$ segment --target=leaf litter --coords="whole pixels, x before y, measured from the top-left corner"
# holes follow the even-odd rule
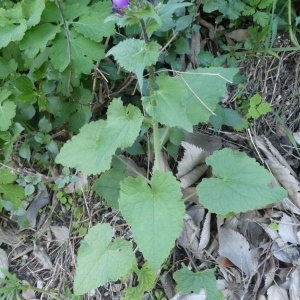
[[[193,197],[196,193],[195,185],[205,177],[212,176],[208,169],[184,183],[181,189],[185,199],[193,201],[186,201],[186,214],[184,220],[185,225],[174,251],[172,264],[176,269],[182,260],[188,265],[196,265],[202,271],[217,266],[216,276],[218,288],[227,299],[299,299],[300,264],[299,259],[299,218],[300,214],[299,181],[296,163],[291,164],[290,153],[281,154],[280,147],[276,147],[264,137],[256,136],[255,143],[261,156],[278,182],[288,191],[289,197],[283,201],[254,211],[239,213],[234,216],[223,219],[207,212]],[[9,267],[16,271],[20,278],[30,277],[29,283],[36,286],[61,289],[62,283],[65,279],[69,288],[74,276],[75,250],[81,237],[70,232],[70,213],[58,208],[53,216],[54,224],[47,223],[47,217],[40,223],[40,216],[34,211],[32,218],[37,219],[33,227],[41,232],[35,245],[28,241],[28,237],[33,240],[33,231],[27,230],[17,231],[4,224],[0,231],[1,247],[6,250],[8,244],[13,250],[7,254]],[[252,142],[241,134],[235,135],[235,141],[229,140],[228,134],[220,132],[215,136],[197,133],[186,133],[185,150],[196,156],[189,161],[190,167],[185,174],[189,174],[201,164],[205,164],[205,159],[199,163],[200,148],[210,154],[226,145],[233,149],[244,147],[249,150],[250,156],[256,156],[255,151],[251,152]],[[111,222],[113,230],[113,239],[121,235],[131,240],[132,234],[127,225],[116,210],[107,211],[99,204],[98,199],[88,198],[92,194],[88,187],[83,192],[87,201],[83,197],[75,196],[83,211],[79,221],[83,224],[85,219],[91,224],[99,212],[104,213],[102,221]],[[134,285],[134,277],[125,282],[117,282],[118,288],[112,288],[112,284],[104,285],[83,299],[119,299],[126,284]],[[190,293],[183,295],[174,291],[169,293],[168,299],[178,300],[205,299],[206,295],[204,289],[198,294]],[[253,132],[270,136],[265,128],[261,129],[269,120],[262,120],[260,124],[251,124]],[[274,109],[280,107],[280,99],[266,88],[269,101],[274,101]],[[248,72],[256,71],[262,78],[266,68],[256,69],[257,64],[254,63],[248,67]],[[147,171],[137,165],[129,168],[136,174],[141,173],[147,178]],[[295,140],[299,143],[299,131],[293,131]],[[6,258],[1,257],[0,262],[5,269]],[[163,164],[167,167],[173,165],[164,158]],[[52,233],[49,239],[46,234],[49,227]],[[49,203],[53,205],[53,198],[48,198]],[[17,259],[9,258],[20,258],[20,265],[16,264]],[[178,172],[184,173],[178,164]],[[137,251],[138,260],[143,259]],[[48,210],[44,205],[39,209]],[[34,272],[34,276],[26,275]],[[180,162],[184,161],[184,154]],[[73,194],[76,188],[71,189]],[[47,278],[51,278],[50,284]],[[266,85],[263,81],[262,87]]]

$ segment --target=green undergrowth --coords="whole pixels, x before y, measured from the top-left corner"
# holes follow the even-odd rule
[[[127,287],[123,299],[141,299],[145,292],[152,292],[162,266],[172,250],[183,227],[185,207],[180,183],[172,172],[163,172],[161,153],[163,146],[175,160],[185,135],[182,131],[192,132],[195,125],[205,123],[217,130],[224,126],[247,128],[247,121],[269,112],[270,108],[258,94],[240,104],[238,111],[223,107],[220,102],[229,84],[239,84],[243,79],[236,65],[249,53],[273,51],[274,37],[279,29],[288,29],[295,45],[294,27],[298,20],[289,4],[280,6],[281,1],[258,0],[183,2],[176,0],[154,3],[132,0],[126,9],[113,12],[111,1],[75,0],[55,1],[33,0],[0,1],[0,164],[0,211],[18,220],[20,225],[26,228],[26,209],[37,193],[47,188],[54,190],[61,204],[68,210],[74,207],[73,233],[85,235],[78,250],[76,270],[73,289],[60,296],[54,291],[46,292],[56,299],[67,297],[74,299],[110,281],[125,280],[133,273],[138,277],[139,285]],[[205,161],[212,169],[213,177],[203,179],[196,187],[200,203],[212,213],[223,215],[245,212],[283,199],[287,193],[282,187],[268,188],[273,177],[252,158],[244,153],[225,148],[211,154]],[[98,223],[85,234],[88,226],[78,227],[82,213],[64,189],[68,184],[78,181],[78,173],[99,176],[92,189],[101,195],[109,207],[119,210],[120,214],[129,225],[133,236],[133,242],[117,236],[109,223]],[[218,57],[207,51],[201,51],[196,55],[197,67],[181,70],[180,57],[191,55],[190,39],[201,27],[196,21],[200,12],[209,16],[217,14],[216,24],[229,24],[228,28],[237,28],[246,21],[250,24],[247,40],[228,46],[223,32],[214,39],[222,53]],[[224,299],[216,287],[215,268],[201,271],[183,266],[173,273],[177,291],[183,293],[198,292],[204,287],[208,299]],[[154,151],[154,169],[149,176],[136,169],[133,174],[129,156],[145,155],[149,149]],[[17,291],[25,291],[30,288],[5,270],[4,275],[9,279],[0,279],[4,285],[0,290],[5,295],[18,295]],[[133,243],[143,255],[144,264],[138,266]]]

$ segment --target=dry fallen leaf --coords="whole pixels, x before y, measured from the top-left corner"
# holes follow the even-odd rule
[[[34,255],[43,266],[43,268],[51,270],[53,267],[52,263],[50,259],[50,258],[44,249],[38,245],[34,244],[34,249],[33,253]]]
[[[69,235],[69,229],[67,227],[63,226],[50,226],[50,228],[55,237],[56,242],[55,240],[56,245],[60,246],[66,242],[68,241]]]
[[[36,224],[36,218],[40,209],[49,203],[49,195],[47,190],[42,190],[44,191],[40,191],[33,201],[32,201],[30,205],[27,209],[26,215],[29,222],[29,225],[31,228],[35,228]]]
[[[290,300],[299,300],[300,298],[300,291],[299,287],[300,283],[300,266],[298,266],[291,272],[290,279],[290,285],[289,290]]]
[[[8,270],[8,260],[6,252],[2,249],[0,247],[0,269],[3,269]],[[4,278],[6,277],[0,270],[0,278]]]
[[[205,300],[206,298],[206,294],[204,289],[201,289],[200,293],[198,294],[186,294],[184,295],[180,293],[177,294],[172,298],[169,300]]]
[[[184,131],[183,131],[185,135],[185,141],[190,144],[192,144],[210,153],[214,152],[216,150],[220,150],[223,145],[222,140],[220,137],[212,136],[207,135],[196,132],[191,133]]]
[[[185,149],[184,155],[182,159],[178,164],[178,171],[176,175],[181,182],[181,187],[186,188],[194,183],[207,171],[208,167],[205,163],[205,159],[209,156],[208,152],[204,150],[186,142],[182,142],[182,145]]]
[[[73,183],[68,184],[66,188],[66,193],[69,194],[73,193],[77,191],[81,191],[86,189],[88,186],[88,181],[87,176],[79,172],[77,175],[78,179],[79,180]]]
[[[300,225],[297,219],[293,217],[288,216],[287,214],[283,213],[283,215],[280,221],[279,226],[278,232],[284,242],[288,242],[296,244],[299,244],[299,240],[297,234],[298,231],[299,233],[299,227]]]
[[[206,215],[205,221],[201,232],[200,240],[198,248],[198,251],[202,251],[208,244],[210,239],[210,230],[211,214],[209,211]]]
[[[268,300],[289,300],[289,298],[287,294],[286,290],[280,287],[275,284],[274,284],[267,290]]]
[[[295,133],[294,131],[293,136],[295,139],[298,145],[300,145],[300,131],[296,132]]]
[[[24,244],[16,235],[14,231],[13,230],[8,228],[4,228],[0,226],[0,243],[3,243],[11,246],[15,248]]]
[[[179,244],[183,246],[185,248],[191,251],[197,258],[201,257],[200,253],[198,253],[198,247],[199,241],[197,237],[199,233],[199,229],[195,224],[192,218],[187,214],[186,214],[184,218],[184,226],[178,239]]]
[[[238,42],[245,42],[248,37],[249,39],[249,35],[250,36],[247,29],[239,29],[229,32],[225,33],[225,35],[226,37],[234,40]]]
[[[247,277],[250,277],[254,271],[256,271],[258,265],[258,261],[255,255],[256,253],[252,250],[250,250],[250,246],[245,237],[239,233],[233,230],[228,228],[220,227],[219,230],[219,244],[220,242],[219,253],[220,255],[227,258],[239,268],[244,272]]]

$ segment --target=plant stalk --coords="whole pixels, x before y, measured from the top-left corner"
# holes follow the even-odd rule
[[[159,131],[158,122],[154,117],[152,122],[153,134],[154,149],[155,161],[155,169],[157,170],[161,170],[161,148],[159,136]],[[154,94],[155,90],[155,82],[154,69],[153,65],[149,65],[149,74],[150,94],[151,97]],[[143,19],[141,19],[140,22],[144,38],[145,41],[147,45],[150,43],[147,33],[145,23]]]
[[[292,0],[288,0],[288,22],[290,38],[293,44],[297,47],[299,47],[299,44],[293,32],[292,27],[292,19],[291,21],[292,16],[291,1]]]

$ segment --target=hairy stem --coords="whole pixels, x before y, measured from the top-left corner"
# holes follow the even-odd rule
[[[155,161],[155,169],[157,170],[161,170],[161,157],[160,159],[161,153],[160,154],[161,147],[159,137],[158,122],[154,117],[152,122],[153,134],[154,147]],[[154,68],[152,64],[150,67],[149,65],[149,77],[150,91],[150,95],[153,95],[155,90],[155,83]],[[145,42],[146,42],[147,45],[150,42],[148,37],[145,24],[143,19],[141,19],[140,22]]]

